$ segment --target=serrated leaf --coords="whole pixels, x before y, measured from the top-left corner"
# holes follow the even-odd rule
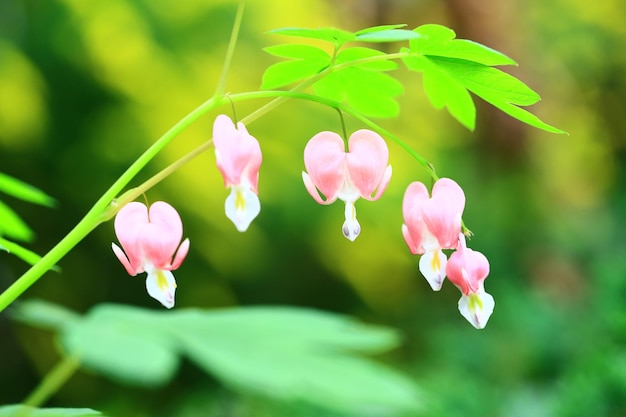
[[[0,237],[0,249],[10,253],[15,256],[19,258],[28,264],[33,265],[37,263],[41,258],[41,256],[15,243]],[[49,269],[58,272],[60,271],[60,268],[56,265]]]
[[[15,405],[8,405],[0,406],[0,417],[14,417],[18,416],[39,417],[93,417],[97,416],[104,417],[100,412],[86,408],[36,408],[17,404]]]
[[[5,236],[13,239],[30,242],[34,237],[34,233],[30,227],[25,223],[17,213],[1,201],[0,202],[0,236]]]
[[[355,34],[334,28],[319,28],[315,29],[303,28],[280,28],[278,29],[270,30],[269,33],[290,36],[322,40],[330,42],[334,44],[342,44],[355,39]]]
[[[403,41],[420,38],[422,35],[413,31],[409,30],[401,29],[388,29],[384,30],[357,34],[355,40],[359,41],[368,42],[394,42]]]
[[[56,200],[37,188],[22,181],[0,172],[0,191],[6,194],[21,200],[40,205],[50,207],[54,207],[56,203]]]
[[[264,50],[272,55],[283,58],[296,59],[303,59],[326,60],[330,63],[330,57],[327,52],[320,48],[308,45],[298,44],[282,44],[280,45],[276,45],[264,48]]]
[[[449,58],[435,57],[430,57],[429,60],[435,64],[441,70],[446,72],[475,94],[489,102],[496,101],[502,101],[524,106],[535,104],[540,100],[540,96],[524,83],[511,75],[495,68],[473,62]]]
[[[277,63],[272,65],[267,68],[263,75],[261,89],[274,89],[300,81],[312,76],[318,73],[328,66],[328,62],[320,60],[291,60]]]
[[[455,39],[456,35],[454,31],[444,26],[433,24],[429,24],[418,27],[414,31],[422,36],[410,41],[410,50],[415,53],[426,55],[459,59],[475,62],[488,66],[507,65],[518,65],[515,61],[502,53],[479,43],[473,41],[460,39]]]
[[[374,49],[363,47],[354,47],[350,48],[345,48],[339,52],[336,58],[336,64],[342,64],[374,57],[383,57],[387,55],[380,51]],[[390,60],[377,60],[368,62],[360,63],[354,66],[364,69],[379,71],[385,71],[397,69],[398,65],[394,62]]]

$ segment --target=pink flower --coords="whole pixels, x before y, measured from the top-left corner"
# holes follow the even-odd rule
[[[356,218],[355,202],[361,197],[369,201],[377,200],[385,190],[390,180],[392,172],[391,167],[387,165],[388,161],[388,149],[384,140],[375,132],[368,130],[360,130],[355,132],[350,136],[348,146],[350,152],[345,152],[344,142],[338,134],[326,131],[317,134],[307,144],[304,151],[304,160],[306,171],[302,173],[303,181],[308,192],[318,203],[326,205],[333,203],[337,198],[345,202],[345,221],[342,228],[344,236],[353,242],[360,233],[360,226]],[[320,192],[325,196],[326,200],[321,199]]]
[[[495,303],[494,298],[484,290],[484,281],[489,273],[490,266],[486,257],[481,253],[467,248],[464,235],[460,233],[457,250],[451,255],[446,267],[446,272],[449,280],[455,284],[462,292],[462,296],[458,303],[459,311],[472,325],[478,329],[484,328],[488,320],[494,309]]]
[[[453,249],[457,246],[458,236],[461,231],[462,219],[465,202],[465,197],[463,191],[457,183],[450,179],[442,178],[435,182],[430,199],[426,186],[420,182],[414,182],[409,185],[405,193],[403,201],[403,211],[404,223],[402,227],[402,234],[412,254],[423,254],[419,263],[419,269],[434,290],[440,290],[445,276],[447,258],[441,249]]]
[[[227,216],[241,232],[246,231],[252,221],[260,212],[260,203],[258,197],[258,185],[259,171],[262,161],[262,155],[259,143],[254,137],[250,135],[243,124],[238,122],[237,127],[227,115],[218,115],[214,122],[213,133],[217,166],[224,179],[224,185],[231,188],[231,192],[225,203],[225,211]]]
[[[146,287],[149,295],[157,300],[167,308],[173,308],[176,283],[172,271],[178,268],[186,256],[189,249],[189,239],[185,239],[182,243],[182,222],[176,210],[167,203],[158,201],[151,205],[149,210],[142,202],[132,202],[124,206],[116,216],[114,224],[115,232],[123,250],[113,242],[112,247],[115,254],[130,275],[134,276],[147,271]]]

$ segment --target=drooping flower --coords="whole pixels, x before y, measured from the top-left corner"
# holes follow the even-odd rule
[[[445,276],[447,258],[441,249],[452,249],[456,248],[462,224],[462,214],[465,203],[465,196],[460,186],[451,179],[443,178],[435,182],[430,199],[426,186],[420,182],[414,182],[410,184],[405,192],[403,203],[403,218],[402,233],[411,253],[423,255],[418,263],[420,271],[435,291],[440,290]]]
[[[494,298],[484,290],[484,281],[489,273],[490,266],[486,257],[481,253],[467,248],[464,234],[460,234],[457,249],[450,257],[447,263],[446,272],[449,280],[459,288],[462,294],[461,298],[458,303],[459,311],[472,325],[478,329],[484,328],[488,320],[494,309],[495,303]]]
[[[134,276],[143,272],[147,272],[146,286],[148,294],[157,300],[167,308],[173,308],[176,286],[176,282],[171,271],[175,270],[181,265],[188,252],[190,243],[188,238],[181,243],[183,229],[180,217],[176,210],[167,203],[159,201],[152,204],[149,209],[143,203],[137,202],[128,203],[117,213],[114,224],[115,231],[122,248],[112,242],[112,248],[115,254],[130,275]]]
[[[262,153],[257,139],[250,135],[243,123],[239,122],[236,126],[227,115],[218,115],[214,122],[213,137],[217,166],[223,176],[225,188],[231,188],[231,192],[225,202],[225,209],[226,215],[235,225],[239,231],[244,232],[260,212],[260,204],[258,196],[258,187],[259,171],[262,161]]]
[[[360,198],[372,201],[379,199],[389,183],[392,173],[391,167],[388,163],[388,148],[381,136],[370,130],[361,129],[355,132],[350,137],[348,143],[348,152],[346,152],[344,142],[338,134],[327,131],[316,134],[307,144],[304,151],[304,160],[306,171],[302,175],[305,186],[310,195],[320,204],[328,205],[339,199],[345,202],[345,221],[342,228],[343,235],[353,242],[360,233],[360,226],[356,218],[355,202]],[[320,192],[325,196],[325,200],[320,196]]]

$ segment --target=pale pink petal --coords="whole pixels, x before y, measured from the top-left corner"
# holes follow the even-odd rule
[[[447,259],[444,253],[439,249],[434,250],[427,250],[421,257],[419,263],[419,269],[434,291],[439,291],[446,276],[446,267]]]
[[[483,329],[486,325],[488,320],[493,312],[495,305],[495,301],[492,296],[481,289],[480,291],[467,295],[463,294],[458,304],[459,311],[476,329]]]
[[[303,171],[302,173],[302,177],[305,187],[308,192],[314,199],[314,200],[320,204],[327,205],[333,203],[337,198],[336,194],[332,200],[328,199],[327,200],[323,200],[319,193],[319,192],[309,175]]]
[[[120,261],[130,276],[134,276],[144,271],[142,267],[135,269],[131,264],[121,248],[120,248],[114,243],[112,243],[112,248],[116,256]]]
[[[259,143],[254,137],[250,135],[242,123],[238,123],[237,128],[228,116],[224,115],[218,115],[214,122],[213,131],[213,139],[215,148],[216,160],[217,165],[224,179],[225,186],[240,185],[244,171],[248,167],[247,173],[249,182],[256,189],[258,182],[258,173],[262,158]]]
[[[232,186],[230,194],[225,201],[225,209],[226,215],[235,225],[238,231],[242,232],[246,231],[253,220],[257,217],[260,212],[260,202],[258,196],[248,188],[236,186]]]
[[[142,246],[142,231],[145,226],[149,224],[148,213],[148,209],[144,204],[137,202],[131,202],[122,207],[115,217],[114,226],[116,235],[122,247],[133,270],[138,271],[142,266],[144,256]]]
[[[404,194],[402,207],[404,223],[403,228],[403,236],[412,254],[420,254],[424,253],[423,244],[424,237],[426,230],[422,212],[424,204],[428,201],[429,197],[428,191],[425,185],[420,182],[413,182],[407,188]]]
[[[355,132],[349,137],[349,152],[347,155],[347,167],[351,180],[355,187],[359,190],[361,197],[372,200],[371,195],[381,183],[385,175],[387,166],[389,153],[386,143],[382,137],[371,130],[363,129]],[[383,192],[381,191],[378,196]]]
[[[175,302],[175,293],[177,285],[173,275],[170,271],[158,269],[154,269],[148,273],[146,280],[146,288],[149,295],[160,302],[164,306],[169,309],[173,307]]]
[[[345,237],[352,241],[356,239],[360,233],[361,229],[356,217],[356,209],[354,203],[349,201],[345,203],[345,221],[342,227],[342,231]]]
[[[175,256],[170,268],[167,269],[171,270],[175,270],[180,266],[187,255],[188,251],[189,251],[190,243],[189,239],[187,237],[181,244]]]
[[[167,268],[171,265],[173,256],[177,249],[182,238],[182,222],[178,213],[172,206],[167,203],[159,201],[152,204],[149,210],[149,214],[150,224],[145,226],[141,233],[141,238],[144,255],[155,268]]]
[[[441,247],[445,249],[451,249],[456,247],[462,223],[462,214],[465,204],[465,196],[463,191],[459,185],[451,179],[446,178],[442,178],[437,181],[433,187],[431,200],[423,206],[423,211],[424,221],[427,227],[434,236],[436,236]]]
[[[483,282],[489,274],[490,267],[487,258],[481,253],[467,248],[464,235],[460,234],[458,247],[456,251],[451,255],[446,267],[446,274],[449,280],[457,286],[465,296],[477,292],[483,287]]]
[[[304,161],[306,170],[311,181],[320,191],[330,203],[335,200],[340,189],[344,183],[345,177],[345,164],[346,156],[344,143],[340,136],[333,132],[320,132],[312,138],[307,144],[304,151]],[[315,198],[314,193],[311,192],[310,185],[305,181],[305,185],[310,194]]]

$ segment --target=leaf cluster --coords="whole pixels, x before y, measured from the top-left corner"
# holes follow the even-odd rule
[[[11,240],[31,242],[35,235],[33,231],[21,217],[17,213],[0,199],[0,249],[12,253],[18,257],[31,265],[37,262],[40,258],[38,255],[24,248]],[[0,192],[20,200],[39,205],[53,208],[56,204],[56,200],[49,196],[41,190],[30,185],[22,181],[0,172]]]
[[[554,133],[565,133],[542,121],[534,115],[520,107],[534,104],[540,100],[540,96],[520,80],[494,67],[505,65],[517,65],[515,61],[500,52],[473,41],[456,38],[455,32],[445,26],[430,24],[411,30],[403,29],[405,25],[388,25],[369,28],[352,33],[333,28],[306,29],[302,28],[284,28],[274,30],[270,33],[326,42],[326,48],[304,44],[280,44],[265,48],[266,52],[284,60],[269,66],[263,75],[262,89],[276,89],[296,84],[291,91],[301,90],[310,86],[316,95],[343,103],[366,116],[377,117],[396,117],[399,113],[398,96],[403,93],[404,85],[389,73],[399,68],[395,60],[402,60],[408,70],[423,74],[423,86],[430,103],[437,109],[446,108],[453,117],[470,130],[475,129],[476,109],[471,93],[481,98],[513,117],[532,126]],[[409,47],[401,47],[398,53],[385,53],[373,48],[361,46],[345,46],[355,42],[363,43],[402,42],[408,41]]]
[[[349,318],[307,309],[287,307],[248,307],[217,310],[181,309],[166,312],[144,310],[132,307],[106,304],[98,306],[82,317],[58,306],[36,301],[21,303],[13,316],[23,322],[58,330],[61,344],[68,355],[77,358],[84,367],[126,384],[146,386],[160,386],[172,379],[183,355],[188,358],[203,370],[215,376],[231,388],[283,401],[300,401],[341,411],[380,408],[401,412],[415,408],[418,403],[418,393],[412,382],[398,372],[362,356],[386,351],[398,345],[398,335],[391,329],[359,323]]]

